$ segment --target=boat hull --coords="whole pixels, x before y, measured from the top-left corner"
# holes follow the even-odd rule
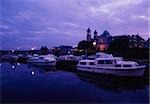
[[[32,64],[36,66],[43,66],[48,67],[52,67],[56,66],[56,62],[30,62],[30,64]]]
[[[143,76],[144,72],[145,72],[145,68],[144,67],[140,67],[129,69],[121,68],[123,69],[119,68],[121,69],[113,68],[115,69],[111,68],[99,68],[89,67],[77,66],[77,70],[82,71],[96,73],[105,74],[119,76]]]

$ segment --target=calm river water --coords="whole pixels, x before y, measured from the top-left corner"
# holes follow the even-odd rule
[[[6,103],[38,103],[36,102],[43,103],[68,103],[66,102],[73,103],[127,103],[148,103],[149,101],[149,83],[143,79],[129,79],[114,78],[110,76],[102,76],[87,74],[79,72],[71,72],[57,69],[55,70],[47,70],[39,68],[29,66],[28,64],[12,63],[1,63],[0,73],[1,91],[1,102]]]

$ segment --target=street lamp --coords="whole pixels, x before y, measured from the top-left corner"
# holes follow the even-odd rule
[[[96,48],[96,42],[94,40],[93,44],[94,48],[93,48],[95,52]]]
[[[95,40],[93,43],[94,47],[96,44]]]

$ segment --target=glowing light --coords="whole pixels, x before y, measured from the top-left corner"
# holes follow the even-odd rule
[[[1,67],[1,62],[0,65]]]
[[[105,44],[102,44],[98,45],[98,48],[101,50],[99,51],[104,51],[107,47]]]
[[[34,48],[31,48],[31,50],[34,50]]]
[[[93,42],[94,47],[96,44],[96,42]]]
[[[35,75],[35,72],[33,71],[30,72],[32,73],[30,74]]]
[[[12,50],[13,53],[15,50]]]
[[[12,66],[11,66],[13,70],[15,67],[13,64]]]
[[[36,48],[37,47],[32,47],[31,50],[35,50]]]
[[[21,47],[17,47],[17,50],[21,49],[19,48]]]
[[[18,66],[20,66],[20,63],[17,63]]]
[[[68,51],[68,55],[69,54],[72,52]]]

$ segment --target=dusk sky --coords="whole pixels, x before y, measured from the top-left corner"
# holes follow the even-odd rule
[[[149,29],[148,24],[150,20],[149,13],[148,14],[149,4],[148,0],[1,0],[0,5],[0,31],[1,49],[16,49],[16,47],[20,47],[20,49],[29,49],[32,47],[36,47],[40,48],[42,46],[46,46],[49,48],[54,46],[65,45],[69,45],[73,46],[77,44],[80,40],[86,39],[86,31],[89,26],[93,32],[95,29],[98,31],[98,35],[102,34],[104,30],[108,30],[112,36],[128,34],[132,35],[138,33],[146,40],[149,36]]]

